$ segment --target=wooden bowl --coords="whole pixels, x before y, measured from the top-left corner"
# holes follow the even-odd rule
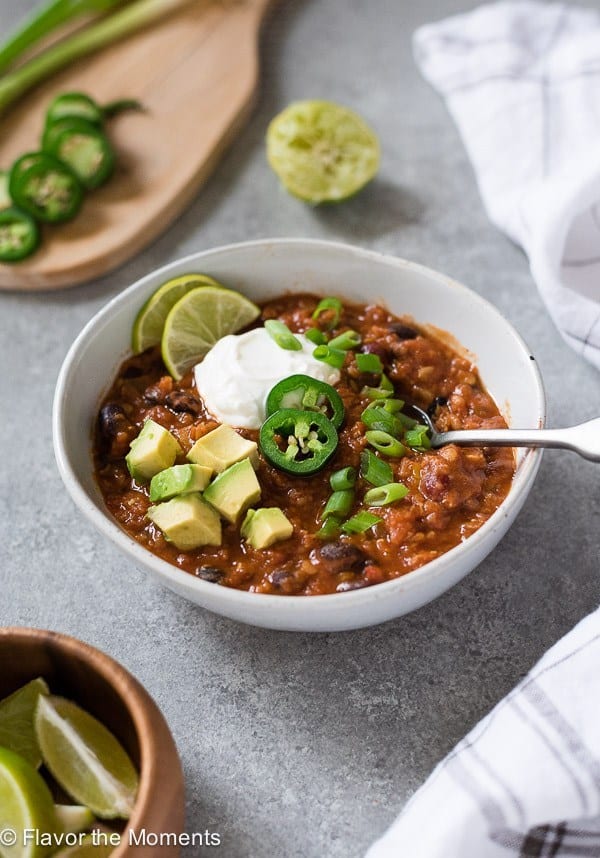
[[[55,632],[26,628],[0,628],[0,700],[37,676],[43,677],[48,683],[52,692],[72,699],[109,728],[121,742],[130,755],[140,774],[139,792],[133,814],[125,826],[120,844],[112,854],[112,858],[151,858],[179,855],[179,846],[171,845],[157,846],[129,845],[128,831],[181,834],[184,826],[184,786],[182,769],[174,741],[165,720],[153,700],[135,678],[107,655],[78,640]]]

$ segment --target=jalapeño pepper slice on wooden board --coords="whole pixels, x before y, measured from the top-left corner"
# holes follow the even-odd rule
[[[33,253],[39,245],[40,237],[39,229],[35,221],[28,214],[13,207],[9,207],[0,211],[0,262],[17,262],[24,259]]]
[[[296,374],[284,379],[273,387],[267,396],[266,407],[267,415],[271,415],[282,409],[293,409],[325,414],[338,430],[343,422],[345,412],[343,402],[336,390],[331,385],[303,374]]]
[[[115,158],[113,149],[108,139],[101,129],[85,119],[72,117],[62,119],[48,126],[44,133],[42,144],[44,150],[69,166],[86,189],[91,190],[98,187],[108,180],[114,170]]]
[[[262,453],[269,462],[277,468],[290,474],[300,476],[312,474],[322,469],[336,451],[338,444],[338,437],[336,429],[332,422],[321,412],[312,412],[296,409],[286,408],[277,411],[266,419],[260,430],[259,440]]]
[[[82,203],[83,189],[78,179],[69,167],[49,154],[40,152],[25,154],[14,164],[9,177],[9,190],[11,198],[17,206],[38,220],[47,223],[58,223],[70,220],[77,214]]]

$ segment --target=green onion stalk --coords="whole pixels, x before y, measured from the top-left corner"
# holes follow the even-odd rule
[[[141,29],[189,2],[191,0],[136,0],[113,14],[91,25],[58,43],[9,74],[0,79],[0,115],[30,89],[74,61],[80,59]],[[107,9],[117,4],[108,0],[88,0],[87,4],[82,0],[77,4],[73,1],[65,4],[54,3],[45,8],[48,17],[47,26],[52,18],[51,12],[54,7],[67,6],[77,6],[81,12],[87,6],[89,10],[103,6]],[[8,51],[8,57],[21,50],[14,47]],[[10,43],[14,45],[17,37],[13,37]],[[30,23],[30,33],[35,31]],[[53,15],[59,16],[55,9]],[[0,48],[0,56],[4,55]]]
[[[55,30],[63,25],[84,15],[92,15],[103,14],[118,6],[123,5],[128,0],[52,0],[34,11],[0,48],[0,72],[4,72],[9,67],[19,60],[22,56]]]

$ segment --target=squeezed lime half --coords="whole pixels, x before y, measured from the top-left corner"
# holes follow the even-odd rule
[[[338,202],[354,195],[377,174],[380,161],[380,146],[376,134],[358,115],[346,107],[324,100],[304,100],[292,103],[272,120],[267,131],[267,156],[269,163],[287,190],[296,197],[314,205],[326,202]]]

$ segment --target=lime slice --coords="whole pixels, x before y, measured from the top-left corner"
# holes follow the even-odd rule
[[[35,728],[44,763],[62,788],[76,801],[87,806],[99,818],[128,818],[133,810],[138,786],[138,775],[127,753],[111,732],[98,721],[71,701],[55,696],[39,698],[35,721]]]
[[[49,691],[47,684],[42,678],[36,678],[0,702],[0,746],[16,752],[37,769],[41,763],[41,755],[35,735],[34,724],[34,714],[40,695],[48,695]]]
[[[16,753],[4,748],[0,748],[0,831],[2,835],[0,842],[0,855],[4,858],[39,858],[47,854],[51,847],[36,844],[34,840],[25,842],[25,830],[35,830],[53,836],[58,828],[54,812],[54,804],[50,791],[41,776],[29,763]]]
[[[66,834],[69,833],[79,833],[84,831],[92,826],[95,820],[94,815],[90,809],[84,806],[78,805],[57,805],[55,807],[55,813],[58,823],[59,830]]]
[[[177,379],[202,358],[217,341],[225,336],[236,332],[253,322],[260,314],[260,309],[241,294],[232,290],[207,286],[189,292],[175,304],[167,317],[162,338],[162,357],[169,372]]]
[[[99,838],[95,841],[93,835],[89,834],[77,845],[63,849],[53,853],[52,858],[108,858],[115,851],[115,847],[108,844]]]
[[[301,199],[312,204],[341,201],[353,195],[372,179],[379,167],[380,151],[378,138],[368,125],[353,111],[331,102],[316,100],[305,100],[292,103],[272,120],[267,131],[267,156],[269,163],[287,190]]]
[[[180,275],[171,279],[158,288],[144,304],[136,317],[132,331],[132,349],[135,354],[141,353],[148,348],[160,343],[165,321],[169,312],[176,302],[185,294],[192,289],[207,285],[224,288],[215,280],[207,275],[197,274]]]

